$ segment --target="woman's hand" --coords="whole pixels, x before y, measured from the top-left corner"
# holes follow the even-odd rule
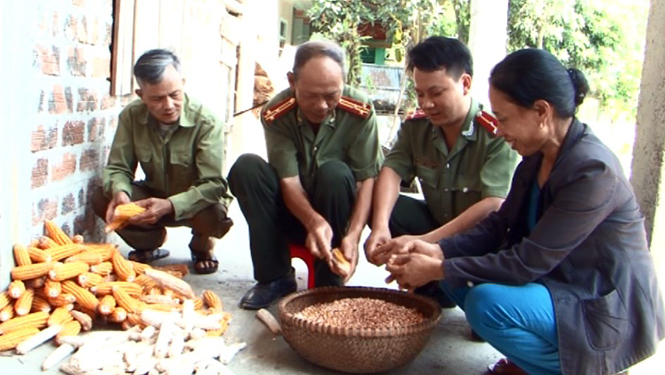
[[[380,253],[380,249],[387,243],[391,240],[391,235],[389,230],[386,226],[386,228],[376,228],[371,231],[370,235],[366,241],[364,245],[365,252],[366,258],[369,263],[379,266],[385,264],[385,260],[381,261],[381,260],[377,258],[377,254]]]
[[[392,256],[386,265],[386,270],[391,273],[390,278],[396,280],[400,288],[412,291],[416,288],[424,285],[431,281],[443,279],[442,259],[438,259],[421,253],[413,252],[402,254]]]

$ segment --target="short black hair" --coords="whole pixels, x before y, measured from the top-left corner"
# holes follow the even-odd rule
[[[136,78],[139,83],[157,84],[162,80],[165,69],[170,65],[173,65],[176,70],[180,73],[180,61],[174,53],[165,49],[153,49],[144,53],[137,61],[133,71]]]
[[[432,36],[419,43],[410,49],[408,53],[408,63],[407,68],[409,72],[413,72],[414,68],[426,72],[431,72],[445,69],[448,75],[457,80],[464,72],[473,77],[473,62],[471,53],[465,44],[456,39],[436,36]]]
[[[583,73],[576,68],[566,69],[560,61],[550,53],[541,49],[524,49],[513,52],[507,56],[493,68],[490,77],[490,83],[492,87],[504,93],[516,104],[529,109],[536,100],[545,100],[554,107],[559,117],[564,118],[574,117],[577,108],[584,100],[589,90],[589,85]]]

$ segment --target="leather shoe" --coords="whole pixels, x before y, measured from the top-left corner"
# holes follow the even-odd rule
[[[245,294],[240,301],[239,306],[240,308],[250,310],[257,310],[262,308],[266,308],[282,297],[298,290],[293,269],[289,274],[273,281],[265,283],[258,283]]]

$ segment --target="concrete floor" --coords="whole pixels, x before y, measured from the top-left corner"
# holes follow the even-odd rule
[[[189,274],[186,278],[198,294],[205,289],[212,289],[220,295],[227,311],[234,316],[226,336],[228,342],[243,341],[248,344],[247,348],[238,354],[229,366],[237,375],[280,374],[333,374],[337,373],[310,363],[301,357],[280,337],[274,337],[255,317],[255,312],[242,310],[237,307],[237,303],[246,290],[254,284],[247,237],[247,226],[236,204],[229,211],[236,224],[225,238],[218,242],[216,250],[221,266],[216,274],[202,276]],[[444,310],[440,321],[427,346],[413,362],[401,368],[391,371],[390,374],[424,374],[455,375],[464,374],[479,375],[485,373],[487,365],[499,359],[501,355],[488,344],[470,340],[470,332],[462,311],[456,308]],[[24,356],[19,356],[3,353],[0,359],[0,373],[6,375],[39,373],[42,361],[55,346],[49,343]],[[159,264],[188,262],[189,230],[182,228],[169,230],[169,237],[164,247],[171,251],[171,257],[161,260]],[[359,267],[349,285],[384,287],[385,271],[366,262],[362,255]],[[665,364],[661,349],[661,356],[646,361],[639,371],[631,371],[631,375],[656,374],[656,366]],[[294,260],[300,290],[304,289],[306,282],[306,267],[300,260]],[[57,374],[56,369],[45,374]],[[129,250],[125,245],[122,249],[125,253]],[[388,284],[389,289],[396,287]],[[274,306],[271,311],[276,314]]]

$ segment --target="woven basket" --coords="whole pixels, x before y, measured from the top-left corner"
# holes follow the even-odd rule
[[[373,373],[387,371],[404,365],[413,360],[425,346],[434,327],[438,322],[441,312],[440,306],[432,300],[412,294],[393,290],[361,287],[323,287],[292,294],[282,299],[277,307],[284,337],[291,347],[306,359],[318,365],[339,371],[351,373]],[[296,313],[313,304],[326,303],[345,298],[362,298],[362,297],[379,299],[410,308],[416,308],[426,317],[422,323],[403,328],[367,329],[355,329],[347,327],[335,327],[327,324],[317,323],[294,317]]]

